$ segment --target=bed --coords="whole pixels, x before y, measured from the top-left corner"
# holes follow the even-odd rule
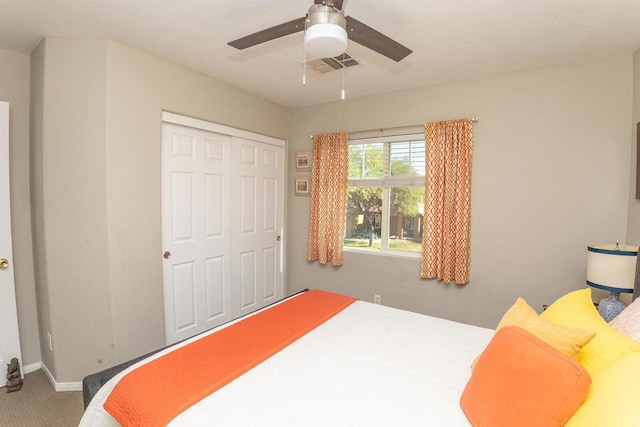
[[[640,406],[635,403],[640,374],[640,303],[631,304],[611,326],[604,321],[593,306],[590,287],[563,295],[540,315],[520,297],[504,315],[495,330],[469,325],[356,300],[349,297],[314,290],[295,295],[272,306],[152,354],[84,379],[87,406],[80,426],[158,425],[181,426],[220,425],[298,425],[313,426],[340,425],[527,426],[640,426]],[[210,390],[230,361],[247,356],[281,333],[274,316],[280,316],[282,328],[293,330],[307,321],[296,316],[310,312],[304,304],[326,305],[323,298],[341,300],[339,307],[272,352]],[[171,390],[162,392],[165,385],[185,384],[201,393],[186,403],[174,398]],[[207,354],[183,364],[180,354]],[[244,330],[253,324],[254,337],[243,342]],[[218,345],[225,336],[232,339],[233,345]],[[166,416],[166,407],[180,408]],[[207,344],[207,352],[193,352]]]
[[[170,426],[221,425],[408,425],[423,424],[428,420],[430,425],[470,426],[457,401],[470,375],[470,365],[491,338],[493,330],[463,324],[357,300],[337,314],[280,351],[185,411],[171,421]],[[229,326],[228,324],[156,353],[128,367],[113,377],[91,397],[80,426],[116,426],[120,425],[102,406],[118,381],[130,371],[152,360]],[[180,381],[178,369],[174,377]]]

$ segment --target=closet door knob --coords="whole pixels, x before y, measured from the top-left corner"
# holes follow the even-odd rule
[[[169,259],[171,255],[172,254],[168,251],[165,251],[163,254],[163,258],[165,259]]]

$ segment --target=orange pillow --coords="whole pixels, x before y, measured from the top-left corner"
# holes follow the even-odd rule
[[[522,427],[563,426],[587,397],[591,380],[589,374],[579,363],[523,329],[515,326],[505,326],[498,331],[480,357],[470,379],[462,393],[460,404],[467,417],[474,427],[515,426]]]

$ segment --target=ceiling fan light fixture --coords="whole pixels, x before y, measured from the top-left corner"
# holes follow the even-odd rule
[[[295,19],[257,32],[230,42],[227,44],[241,50],[279,38],[305,30],[304,42],[305,52],[309,54],[315,59],[335,58],[346,52],[348,39],[374,51],[398,63],[413,51],[394,40],[350,16],[345,17],[342,7],[344,0],[314,0],[305,17]]]
[[[310,26],[306,31],[304,37],[305,50],[311,56],[319,58],[328,58],[340,55],[346,51],[347,45],[347,33],[344,27],[331,23],[320,23]]]

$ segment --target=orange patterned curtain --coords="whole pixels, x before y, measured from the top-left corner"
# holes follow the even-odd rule
[[[348,136],[346,132],[332,134],[314,135],[314,141],[312,171],[312,187],[310,221],[307,260],[312,261],[318,260],[322,265],[330,262],[335,266],[343,265],[343,247],[348,191]]]
[[[470,200],[473,135],[471,118],[425,124],[426,152],[427,170],[425,188],[425,208],[423,228],[421,271],[421,278],[435,278],[447,282],[453,281],[457,284],[468,284],[470,274],[470,239],[471,211]]]

